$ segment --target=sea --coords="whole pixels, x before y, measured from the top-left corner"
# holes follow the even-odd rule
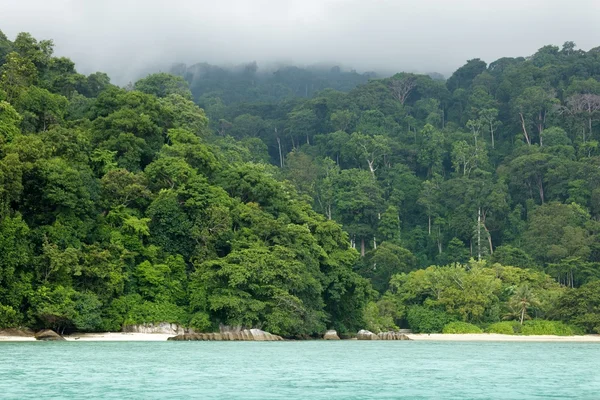
[[[0,342],[0,399],[314,399],[600,399],[600,343],[377,341],[287,341],[283,342]]]

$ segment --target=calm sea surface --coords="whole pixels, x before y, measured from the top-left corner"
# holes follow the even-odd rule
[[[600,399],[600,344],[588,343],[418,342],[397,341],[385,342],[343,341],[337,342],[308,341],[304,342],[124,342],[0,343],[0,399],[74,398],[163,399],[548,399]]]

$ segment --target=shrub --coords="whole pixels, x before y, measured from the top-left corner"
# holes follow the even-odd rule
[[[453,321],[454,318],[442,310],[429,308],[422,306],[413,306],[408,308],[406,319],[411,330],[416,333],[437,333],[441,332],[445,325]]]
[[[101,311],[102,303],[94,293],[90,292],[75,293],[74,300],[75,302],[74,307],[76,312],[73,318],[73,323],[76,329],[82,331],[96,331],[102,329],[102,322]]]
[[[445,325],[442,331],[445,334],[459,334],[478,333],[482,333],[482,330],[477,326],[466,322],[454,321],[456,322],[451,322]]]
[[[390,311],[386,309],[386,302],[380,301],[379,303],[369,302],[366,306],[363,312],[363,318],[365,322],[365,326],[367,330],[377,333],[380,332],[393,330],[394,331],[398,329],[394,322],[394,319]]]
[[[531,320],[525,322],[522,327],[521,334],[526,335],[549,335],[566,336],[570,336],[574,335],[574,331],[572,327],[562,322],[558,321],[535,320]]]
[[[130,325],[148,323],[157,323],[162,322],[175,323],[183,325],[188,321],[188,316],[184,309],[172,303],[166,302],[158,303],[154,302],[145,301],[140,304],[136,304],[127,316],[124,323],[126,325]]]
[[[196,312],[192,317],[190,323],[190,327],[200,332],[204,332],[209,330],[212,325],[208,314],[204,312]]]
[[[7,306],[0,304],[0,328],[10,328],[18,326],[19,322],[18,314],[11,306]]]
[[[492,333],[509,335],[513,335],[521,331],[521,325],[516,321],[504,321],[502,322],[498,322],[491,325],[486,329],[486,333]]]

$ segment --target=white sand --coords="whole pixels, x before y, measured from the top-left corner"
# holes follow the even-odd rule
[[[173,334],[159,334],[137,333],[122,333],[118,332],[114,333],[110,332],[111,333],[85,333],[68,335],[64,336],[67,341],[166,341],[168,337],[176,336]],[[5,341],[36,341],[35,337],[17,336],[0,336],[0,342]]]
[[[128,333],[116,332],[114,333],[111,332],[107,333],[91,333],[73,334],[64,337],[69,341],[166,341],[167,338],[175,336],[175,334],[145,333]]]
[[[512,335],[492,334],[483,333],[481,334],[408,334],[409,338],[416,341],[507,341],[530,342],[600,342],[600,335],[568,336],[538,335],[524,336]]]
[[[33,337],[21,336],[14,336],[0,335],[0,342],[7,341],[35,341],[35,338]]]

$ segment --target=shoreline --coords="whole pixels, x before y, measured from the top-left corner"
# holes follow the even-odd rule
[[[565,336],[547,335],[509,335],[490,333],[460,334],[449,334],[433,333],[431,334],[408,334],[407,336],[414,341],[491,341],[514,342],[596,342],[600,343],[600,335]]]
[[[525,336],[481,333],[482,334],[437,334],[408,334],[407,336],[414,341],[449,341],[464,342],[487,341],[510,342],[573,342],[600,343],[600,335],[566,336],[538,335]],[[114,332],[107,332],[103,333],[76,333],[64,336],[67,341],[91,341],[100,342],[123,341],[129,342],[148,341],[167,341],[168,338],[176,335],[172,334],[158,333],[136,333]],[[36,342],[37,340],[32,336],[12,335],[0,334],[0,342]]]

